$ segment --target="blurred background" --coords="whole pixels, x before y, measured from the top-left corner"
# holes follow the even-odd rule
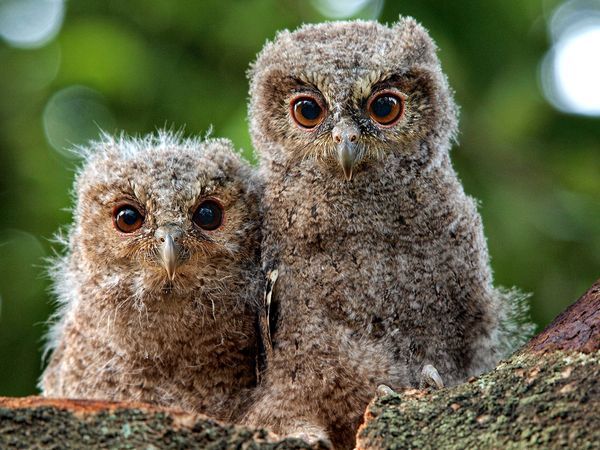
[[[253,161],[246,121],[246,69],[266,40],[273,37],[277,29],[298,27],[301,23],[360,17],[392,22],[401,14],[412,15],[424,24],[439,45],[441,59],[462,109],[460,145],[453,149],[453,160],[468,192],[481,200],[481,208],[497,283],[532,292],[532,317],[541,328],[578,297],[600,276],[600,0],[490,0],[486,2],[421,0],[213,0],[202,1],[142,0],[89,0],[81,3],[58,0],[0,0],[0,395],[18,396],[36,393],[36,381],[42,369],[41,354],[46,320],[54,310],[43,260],[52,254],[52,234],[70,221],[70,190],[77,161],[65,149],[98,136],[99,129],[143,134],[164,126],[185,127],[185,134],[204,134],[212,125],[215,135],[229,137]]]

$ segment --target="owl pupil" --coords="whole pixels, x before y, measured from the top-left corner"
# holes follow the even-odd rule
[[[199,206],[193,216],[193,220],[196,225],[205,230],[215,230],[221,225],[223,218],[223,211],[219,204],[211,200],[207,200]]]
[[[125,209],[120,213],[121,218],[125,224],[129,225],[133,225],[137,222],[138,218],[138,214],[135,210],[129,209]]]
[[[403,113],[404,100],[398,95],[391,93],[383,93],[376,96],[368,102],[368,112],[371,118],[380,125],[386,126],[390,126],[396,123]]]
[[[130,205],[123,205],[113,213],[113,223],[116,228],[120,231],[124,233],[130,233],[140,228],[143,224],[144,218],[140,212],[134,207]]]
[[[385,117],[389,115],[392,111],[397,101],[392,97],[387,96],[385,97],[381,97],[374,101],[372,106],[372,110],[375,115],[379,117]]]
[[[311,100],[303,100],[300,105],[301,112],[304,117],[309,120],[315,120],[319,117],[321,113],[321,109],[319,105],[315,102]]]
[[[215,211],[210,208],[206,207],[202,207],[198,212],[198,222],[204,224],[208,224],[213,222],[215,217]]]

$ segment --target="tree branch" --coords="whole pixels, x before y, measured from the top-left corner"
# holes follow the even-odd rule
[[[455,387],[432,392],[415,390],[375,399],[365,412],[365,422],[359,431],[357,445],[359,449],[398,449],[410,448],[429,449],[452,448],[504,449],[519,448],[555,448],[564,447],[582,449],[598,448],[600,435],[600,279],[586,294],[556,318],[554,322],[508,360],[500,363],[494,371]],[[318,449],[296,439],[278,440],[266,431],[222,424],[205,416],[138,403],[46,399],[38,397],[0,398],[0,448],[182,448]]]

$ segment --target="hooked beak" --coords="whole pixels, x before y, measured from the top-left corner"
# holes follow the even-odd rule
[[[356,142],[352,142],[347,139],[344,139],[337,145],[339,162],[343,170],[346,180],[349,181],[352,179],[354,165],[355,165],[357,153],[357,148]]]
[[[176,270],[180,262],[180,249],[179,241],[183,233],[179,227],[175,226],[164,226],[158,228],[155,233],[155,237],[159,240],[158,254],[162,265],[166,271],[168,276],[171,281],[174,280]]]
[[[352,179],[354,167],[358,161],[359,155],[358,141],[361,134],[357,125],[352,121],[346,118],[341,120],[334,128],[332,131],[332,137],[337,146],[338,160],[343,170],[346,180],[349,181]]]

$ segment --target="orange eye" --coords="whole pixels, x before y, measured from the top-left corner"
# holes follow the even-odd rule
[[[384,92],[373,97],[368,103],[367,109],[370,116],[374,121],[381,125],[388,126],[392,125],[397,122],[402,115],[404,110],[404,99],[398,95],[390,92]]]
[[[133,205],[124,205],[116,209],[113,215],[113,222],[115,227],[120,231],[124,233],[130,233],[135,231],[141,227],[145,218]]]
[[[294,99],[291,104],[291,113],[293,118],[299,126],[310,129],[315,127],[323,120],[324,114],[324,110],[316,99],[307,96],[303,96]]]
[[[210,231],[219,228],[223,222],[223,208],[219,203],[213,200],[206,200],[198,206],[192,218],[193,222],[202,229]]]

